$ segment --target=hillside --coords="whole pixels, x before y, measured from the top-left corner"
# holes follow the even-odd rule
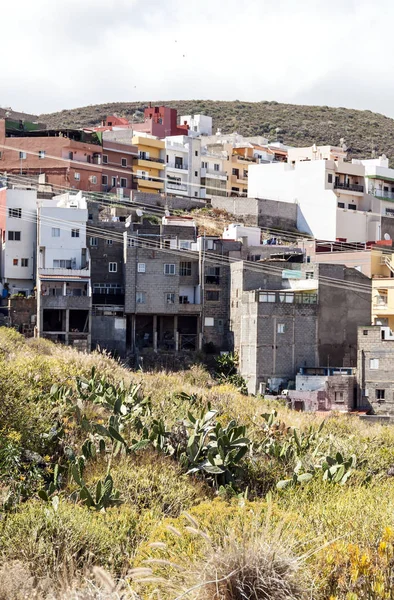
[[[214,376],[198,364],[181,373],[130,371],[107,356],[96,353],[88,355],[40,339],[26,340],[13,330],[0,327],[0,600],[135,600],[189,598],[196,600],[382,600],[394,597],[393,565],[394,537],[392,466],[394,462],[394,429],[390,426],[364,424],[354,416],[332,415],[323,423],[321,415],[292,412],[277,402],[242,395],[226,377],[227,357]]]
[[[390,158],[394,160],[394,120],[378,113],[342,108],[334,108],[326,106],[309,106],[285,104],[274,102],[259,102],[255,103],[236,101],[232,102],[201,100],[190,101],[152,102],[152,105],[164,104],[177,109],[179,115],[198,113],[213,116],[214,132],[218,127],[225,133],[237,132],[246,136],[262,135],[274,141],[278,138],[287,144],[297,146],[306,146],[314,143],[338,145],[341,138],[344,138],[351,157],[370,158],[373,151],[378,155],[384,153]],[[114,113],[131,119],[136,110],[142,111],[148,105],[147,101],[136,103],[112,103],[88,106],[56,113],[40,115],[40,119],[52,127],[80,127],[98,124],[106,116]]]

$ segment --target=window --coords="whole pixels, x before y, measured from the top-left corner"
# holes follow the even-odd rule
[[[68,156],[69,160],[73,160],[74,154],[71,150],[68,154]]]
[[[335,403],[343,403],[344,401],[344,393],[341,391],[335,391]]]
[[[98,238],[96,237],[90,237],[89,242],[90,246],[93,247],[97,247],[98,245]]]
[[[46,155],[46,151],[44,150],[39,150],[38,154],[38,158],[40,159],[44,159]]]
[[[180,276],[184,277],[187,276],[191,276],[192,268],[192,263],[190,262],[181,262],[180,265],[180,273],[179,271]]]
[[[393,217],[394,215],[394,209],[388,208],[386,208],[386,216],[388,216]]]
[[[19,154],[19,158],[22,160],[26,159],[27,155],[26,152],[22,151],[20,151]]]
[[[127,179],[125,178],[121,178],[120,181],[120,185],[122,188],[126,188],[127,186]]]
[[[21,261],[21,266],[24,267],[28,267],[29,265],[29,259],[27,258],[22,258]]]
[[[174,264],[165,264],[164,267],[164,274],[167,275],[175,275],[176,273],[176,265]]]
[[[355,204],[348,204],[348,209],[355,210],[357,210],[357,205]]]
[[[108,164],[108,155],[104,155],[103,153],[102,160],[103,164]]]
[[[220,299],[220,295],[219,291],[213,290],[207,290],[206,293],[206,301],[213,302],[218,302]]]
[[[52,237],[60,237],[60,228],[52,228],[51,233],[52,231]]]
[[[199,156],[197,149],[195,152],[195,156],[198,157],[198,154]]]
[[[93,213],[88,213],[88,220],[92,221],[93,219]]]
[[[179,296],[179,303],[182,304],[189,304],[189,299],[187,295],[181,295],[183,296]]]
[[[368,330],[363,330],[363,334],[364,336],[368,335]]]
[[[117,271],[117,263],[115,262],[109,262],[109,272],[116,273]]]
[[[314,272],[312,271],[307,271],[306,274],[306,279],[313,279],[314,276]]]
[[[375,370],[379,369],[379,359],[375,358],[371,358],[370,361],[370,368],[371,370]]]
[[[171,292],[167,292],[165,296],[166,298],[166,303],[169,304],[175,304],[175,293]]]
[[[20,208],[9,208],[8,211],[8,216],[12,218],[22,218],[22,209]]]
[[[223,319],[217,319],[217,324],[218,332],[222,334],[224,333],[224,323]]]
[[[198,191],[194,192],[194,196],[197,197],[198,197],[198,192],[196,192]]]
[[[126,166],[127,168],[127,158],[121,158],[121,166],[125,168]]]
[[[385,399],[385,390],[383,389],[376,389],[376,400],[384,401]]]
[[[210,317],[205,317],[205,323],[204,321],[205,327],[213,327],[214,325],[214,318]]]
[[[328,183],[332,183],[333,181],[333,177],[331,173],[329,173],[328,176]]]
[[[198,177],[198,171],[195,171],[194,173],[195,177]]]
[[[204,160],[201,164],[201,167],[207,169],[208,167],[208,162],[204,162]]]
[[[232,175],[236,176],[238,179],[239,175],[239,169],[233,168],[232,171]]]
[[[53,261],[53,268],[62,268],[71,269],[71,260],[55,259]]]
[[[214,166],[214,171],[218,171],[217,172],[221,169],[219,169],[220,165],[215,163]]]
[[[112,187],[116,187],[116,177],[112,177],[111,180],[111,185]]]
[[[277,332],[278,334],[282,334],[285,333],[285,324],[278,323],[277,326]]]
[[[276,294],[273,292],[263,292],[259,293],[259,302],[267,302],[274,303],[276,300]]]
[[[144,263],[138,263],[138,266],[137,271],[140,273],[145,273],[146,271],[146,264]]]
[[[106,242],[106,244],[111,246],[112,244],[113,246],[113,240],[111,239],[107,239]]]
[[[91,181],[93,184],[97,184],[97,176],[94,175],[90,177]]]
[[[11,241],[21,241],[21,232],[19,231],[9,231],[8,234],[8,240]]]
[[[146,300],[146,296],[145,292],[136,292],[136,303],[139,304],[144,304]]]
[[[71,237],[74,238],[79,238],[80,236],[80,230],[78,229],[72,229],[71,232]]]
[[[191,249],[191,241],[187,240],[180,240],[179,243],[179,248],[182,249]]]
[[[18,266],[18,259],[15,259],[14,257],[13,262],[13,266]]]
[[[337,203],[338,208],[345,208],[345,204],[342,202],[338,202],[338,205]]]
[[[79,172],[75,172],[74,175],[74,179],[78,181],[80,181],[80,174]]]
[[[182,169],[183,169],[183,158],[181,157],[177,157],[176,155],[175,160],[175,168]]]
[[[108,176],[106,175],[102,175],[102,185],[107,185],[108,183]]]

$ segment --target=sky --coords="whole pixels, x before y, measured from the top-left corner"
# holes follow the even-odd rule
[[[389,0],[216,0],[30,0],[2,0],[0,8],[0,106],[37,114],[108,102],[203,99],[254,101],[270,100],[300,104],[314,104],[372,110],[394,117],[394,80],[391,67],[394,51],[389,23],[394,19],[394,2]]]

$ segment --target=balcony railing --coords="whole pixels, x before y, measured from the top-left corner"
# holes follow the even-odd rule
[[[138,160],[144,160],[152,162],[162,163],[163,164],[165,163],[164,159],[163,159],[156,157],[147,157],[142,155],[138,155]]]
[[[169,189],[181,191],[187,191],[187,185],[183,184],[169,183],[168,181],[167,185],[167,189]]]
[[[227,173],[224,171],[217,170],[211,169],[206,169],[207,176],[208,175],[212,175],[216,176],[227,177]]]
[[[205,275],[205,282],[206,284],[210,284],[219,285],[220,283],[220,276],[209,275]]]
[[[375,197],[389,199],[391,200],[394,199],[394,192],[386,191],[378,189],[370,189],[368,193],[374,195]]]
[[[352,191],[357,192],[364,192],[364,185],[346,183],[336,182],[334,184],[334,188]]]
[[[182,163],[168,162],[166,165],[167,167],[172,168],[183,170],[188,170],[188,165],[184,163]]]

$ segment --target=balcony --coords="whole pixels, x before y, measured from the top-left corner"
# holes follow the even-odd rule
[[[156,157],[149,157],[149,158],[141,156],[137,156],[136,162],[137,166],[143,168],[147,169],[151,169],[164,170],[165,166],[165,162],[163,159]]]
[[[162,190],[164,187],[164,183],[161,179],[152,177],[146,177],[135,175],[134,174],[134,179],[137,179],[138,189],[149,189]]]
[[[187,185],[185,184],[181,184],[171,183],[167,182],[167,186],[166,186],[168,190],[185,191],[187,191]]]
[[[334,184],[334,188],[346,191],[361,193],[365,192],[364,191],[364,185],[345,183],[339,182],[335,182]]]
[[[215,285],[219,285],[220,283],[220,276],[209,275],[205,275],[205,282],[206,284]]]
[[[202,306],[201,304],[191,303],[179,303],[178,308],[178,313],[183,314],[196,314],[201,312]]]
[[[380,198],[388,200],[394,200],[394,192],[387,191],[379,189],[373,189],[373,188],[368,190],[368,193],[378,198]]]
[[[91,306],[91,296],[85,295],[86,296],[62,295],[57,296],[53,295],[41,295],[40,300],[41,308],[46,309],[55,309],[59,310],[68,309],[85,310],[89,310]]]
[[[179,164],[179,163],[172,162],[168,162],[166,165],[167,169],[175,169],[181,171],[188,172],[188,165],[184,163]]]
[[[43,279],[48,276],[51,278],[61,278],[65,280],[69,277],[73,279],[79,278],[87,281],[90,277],[90,266],[83,269],[63,268],[38,268],[38,273],[39,277]]]
[[[208,176],[220,179],[227,180],[227,173],[224,171],[217,170],[213,169],[203,168],[201,170],[201,177],[205,177]]]

